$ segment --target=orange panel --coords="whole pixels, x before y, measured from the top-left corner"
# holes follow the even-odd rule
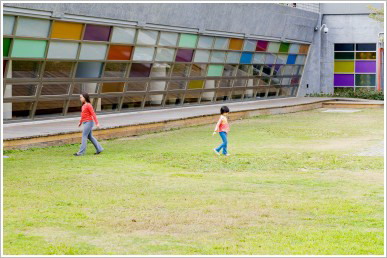
[[[80,40],[82,35],[83,28],[83,24],[70,22],[55,21],[53,24],[52,32],[51,34],[51,38],[71,39],[76,40]]]
[[[299,51],[300,54],[307,54],[309,46],[310,45],[301,45]]]
[[[120,82],[116,83],[103,83],[102,90],[101,92],[103,93],[112,92],[123,92],[124,87],[124,83],[123,82]]]
[[[115,45],[111,45],[109,51],[107,60],[130,60],[132,51],[132,46]]]
[[[243,46],[243,42],[245,42],[241,39],[233,38],[231,38],[229,46],[230,51],[231,50],[241,50]]]

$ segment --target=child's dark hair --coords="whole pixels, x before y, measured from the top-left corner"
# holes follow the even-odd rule
[[[91,103],[90,100],[89,94],[85,92],[84,91],[81,95],[86,99],[84,100],[88,103]]]
[[[227,113],[229,113],[229,108],[226,106],[222,106],[220,110],[221,115],[222,114]]]

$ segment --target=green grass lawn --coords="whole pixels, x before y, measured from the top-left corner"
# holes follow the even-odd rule
[[[354,113],[323,113],[319,110],[281,115],[261,116],[252,119],[232,121],[229,139],[230,157],[217,157],[211,150],[220,143],[220,136],[211,136],[214,125],[192,127],[161,133],[101,142],[106,151],[98,156],[93,155],[94,149],[90,142],[87,156],[73,157],[80,145],[4,152],[11,157],[4,160],[4,254],[279,254],[336,254],[384,254],[384,171],[383,156],[357,156],[359,152],[383,141],[383,109],[372,109]]]

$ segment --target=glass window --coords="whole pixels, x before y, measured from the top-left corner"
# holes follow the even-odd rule
[[[265,64],[273,64],[275,63],[276,55],[270,54],[266,54],[265,60]]]
[[[116,45],[110,45],[107,59],[110,60],[130,60],[132,52],[132,46]]]
[[[235,76],[236,74],[237,69],[237,65],[225,65],[224,67],[223,76]]]
[[[227,54],[226,63],[239,63],[240,59],[240,57],[241,53],[239,52],[228,52]]]
[[[83,83],[76,83],[74,84],[72,94],[74,95],[78,95],[84,92],[91,94],[93,94],[97,93],[98,89],[98,84],[95,82],[85,82]]]
[[[193,80],[189,81],[188,85],[188,89],[199,89],[203,88],[204,81],[202,80]]]
[[[168,77],[170,74],[172,65],[168,63],[155,63],[152,68],[150,76],[153,77]]]
[[[296,64],[298,64],[303,65],[305,62],[306,56],[302,55],[298,55],[296,59]]]
[[[73,99],[75,100],[70,100],[68,106],[67,113],[68,115],[72,115],[79,114],[80,116],[82,105],[79,99]]]
[[[107,49],[107,45],[103,44],[96,44],[84,43],[81,45],[81,49],[79,59],[82,60],[104,60],[105,58],[106,53]]]
[[[274,52],[274,53],[278,52],[280,47],[280,43],[276,42],[270,42],[268,46],[267,52],[268,51],[269,52]]]
[[[51,34],[51,38],[69,39],[76,40],[80,40],[82,36],[83,26],[84,25],[80,23],[66,22],[58,21],[54,21],[52,30]]]
[[[149,77],[152,66],[151,64],[146,64],[136,63],[131,64],[130,77]]]
[[[221,102],[228,101],[229,99],[230,91],[228,90],[219,90],[216,92],[216,96],[215,101],[217,102]]]
[[[3,17],[3,34],[6,35],[11,35],[13,34],[13,30],[15,21],[15,16],[11,16],[5,15]]]
[[[205,85],[205,89],[212,89],[217,87],[217,84],[219,84],[219,81],[215,80],[206,80]],[[213,98],[213,95],[212,96]]]
[[[356,61],[355,66],[355,72],[358,73],[376,73],[376,62],[374,61]]]
[[[47,61],[45,64],[43,76],[45,78],[68,78],[72,76],[72,70],[75,63],[73,62],[52,61]]]
[[[245,90],[236,90],[234,89],[232,93],[231,98],[234,100],[241,100],[243,99],[244,91]]]
[[[101,111],[104,112],[109,112],[116,111],[118,110],[121,97],[112,96],[110,97],[106,97],[100,98],[101,102]]]
[[[170,81],[168,85],[168,89],[169,91],[172,90],[184,90],[186,87],[187,81],[177,81],[173,80],[175,81]]]
[[[178,49],[176,56],[175,62],[191,62],[193,57],[193,50],[191,49]]]
[[[356,74],[355,80],[356,86],[375,86],[376,84],[376,75],[374,74]]]
[[[32,110],[33,102],[14,102],[12,103],[4,103],[3,115],[4,119],[16,119],[29,118],[31,110]],[[10,105],[11,107],[12,113],[12,117],[8,117],[6,113],[7,112],[6,107],[6,105]]]
[[[13,60],[12,63],[12,77],[10,78],[38,78],[40,72],[41,62],[29,61],[21,61]]]
[[[257,41],[255,40],[246,40],[245,39],[244,44],[243,50],[246,51],[255,51],[256,49]]]
[[[158,31],[144,30],[139,30],[138,33],[137,40],[137,44],[152,45],[156,45],[157,38],[158,34]]]
[[[48,36],[49,31],[50,27],[50,20],[39,19],[26,17],[19,17],[15,34],[18,36],[38,37],[43,38],[47,38]]]
[[[264,41],[260,40],[257,42],[256,51],[258,51],[265,52],[267,49],[269,43],[268,41]]]
[[[165,104],[166,105],[181,105],[182,103],[183,97],[183,93],[178,93],[180,92],[175,93],[173,92],[169,92],[166,97]]]
[[[140,81],[129,81],[127,85],[127,91],[130,92],[137,92],[146,91],[148,82]]]
[[[142,102],[144,98],[144,96],[142,95],[136,95],[132,96],[125,96],[123,100],[122,109],[137,109],[142,107]]]
[[[289,53],[297,54],[299,51],[300,45],[298,44],[290,44],[289,51]]]
[[[127,28],[117,27],[113,27],[112,37],[111,38],[111,42],[115,43],[132,44],[134,43],[134,41],[136,30],[133,28]]]
[[[43,84],[42,86],[40,95],[68,95],[69,93],[70,84],[64,83],[60,83],[62,84]]]
[[[198,35],[192,34],[180,34],[179,47],[183,47],[194,48],[196,47],[196,44],[198,39]]]
[[[276,64],[286,64],[288,57],[288,55],[279,54],[277,57]]]
[[[79,78],[98,78],[102,75],[101,74],[103,63],[97,62],[79,62],[77,66],[76,76],[74,77]]]
[[[215,38],[214,49],[227,49],[229,41],[228,42],[228,38],[215,37],[217,38]]]
[[[44,58],[45,56],[45,52],[47,41],[41,40],[30,40],[18,39],[14,39],[13,47],[11,56],[13,57],[28,58]]]
[[[100,41],[109,41],[110,34],[111,30],[111,27],[109,26],[98,25],[90,24],[86,24],[85,32],[84,35],[83,39],[85,40]]]
[[[38,101],[36,109],[35,114],[36,117],[52,115],[53,116],[63,115],[64,103],[64,101],[62,100],[47,101],[41,100],[42,101]]]
[[[334,55],[334,59],[344,59],[353,60],[354,58],[354,52],[335,52]]]
[[[371,43],[367,44],[356,44],[356,51],[376,51],[376,44],[374,43]]]
[[[252,63],[255,64],[264,64],[265,62],[265,54],[261,53],[258,53],[254,54]]]
[[[211,56],[211,57],[210,61],[216,63],[224,63],[226,55],[226,52],[222,51],[212,51]]]
[[[160,37],[158,45],[165,46],[176,46],[177,43],[178,35],[177,33],[167,32],[160,32]]]
[[[258,65],[259,64],[254,64],[253,67],[253,76],[259,76],[261,75],[261,71],[263,67],[264,66],[260,64]]]
[[[174,64],[173,70],[172,73],[172,77],[188,77],[190,70],[190,65],[188,64]]]
[[[238,76],[251,76],[252,74],[252,66],[250,65],[242,65],[242,64],[238,66],[237,75]]]
[[[104,76],[104,77],[115,78],[123,78],[125,75],[127,64],[125,63],[106,63],[105,67]]]
[[[243,52],[241,56],[240,63],[243,64],[251,64],[253,53],[249,52]]]
[[[215,92],[213,91],[204,91],[206,92],[202,92],[201,98],[200,102],[203,103],[205,103],[212,102],[215,95]]]
[[[4,95],[4,98],[18,97],[21,96],[35,96],[38,85],[35,83],[26,83],[24,84],[6,84]]]
[[[233,38],[230,39],[229,48],[231,50],[242,50],[243,44],[243,39]]]
[[[162,105],[163,99],[164,94],[151,94],[146,96],[144,106],[147,107],[160,107]]]
[[[210,51],[208,50],[196,50],[195,55],[194,62],[203,62],[205,63],[209,61]]]
[[[220,88],[231,88],[233,85],[233,80],[229,79],[222,79],[224,80],[220,80],[219,85]]]
[[[51,41],[49,47],[48,51],[47,58],[70,59],[76,59],[77,54],[78,50],[78,43],[72,42],[67,42]]]
[[[334,51],[354,51],[354,44],[335,44],[334,47]],[[301,47],[300,50],[301,52]]]
[[[290,45],[290,43],[286,43],[282,42],[280,45],[279,52],[284,53],[288,53]]]
[[[156,80],[154,81],[150,81],[149,86],[149,91],[164,91],[166,90],[167,82],[167,81]]]
[[[162,61],[169,62],[173,61],[175,53],[175,49],[167,48],[157,48],[156,59],[154,60],[158,61]]]
[[[293,54],[289,54],[287,59],[286,64],[295,64],[297,56],[298,55]]]
[[[102,86],[101,93],[110,93],[119,92],[123,92],[125,83],[123,82],[113,82],[111,83],[103,83]]]
[[[300,54],[307,54],[308,53],[309,45],[301,45],[299,51]]]
[[[3,38],[3,56],[6,57],[8,56],[11,43],[11,39],[9,38]]]
[[[193,64],[192,66],[190,75],[191,77],[196,76],[206,76],[206,74],[207,70],[206,72],[207,65],[205,64]]]
[[[235,79],[234,86],[235,87],[245,87],[247,83],[247,79],[237,79],[236,81]]]
[[[207,76],[222,76],[223,72],[223,70],[224,66],[222,65],[209,65],[209,70],[208,68]]]
[[[264,65],[262,71],[262,75],[266,76],[270,76],[271,75],[272,67],[274,65]]]
[[[205,36],[200,36],[199,39],[198,43],[197,48],[204,48],[208,49],[212,48],[213,41],[214,39],[213,37]]]
[[[343,87],[349,86],[353,87],[354,85],[354,75],[352,74],[334,74],[334,86],[338,86]]]
[[[197,104],[199,101],[201,93],[200,91],[187,91],[184,98],[184,104]]]
[[[151,61],[153,60],[153,56],[154,54],[155,48],[151,47],[135,47],[134,56],[133,55],[133,60],[144,61]]]
[[[356,59],[376,59],[376,52],[357,52],[356,55]]]

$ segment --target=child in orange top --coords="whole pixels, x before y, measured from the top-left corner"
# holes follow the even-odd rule
[[[214,149],[214,152],[218,155],[220,155],[220,150],[223,149],[223,153],[225,156],[229,156],[231,154],[228,154],[227,149],[228,140],[227,142],[227,136],[230,130],[230,128],[228,122],[228,117],[229,109],[227,106],[223,106],[220,110],[221,115],[216,126],[214,131],[213,134],[214,135],[218,132],[221,137],[223,142],[219,147]]]

